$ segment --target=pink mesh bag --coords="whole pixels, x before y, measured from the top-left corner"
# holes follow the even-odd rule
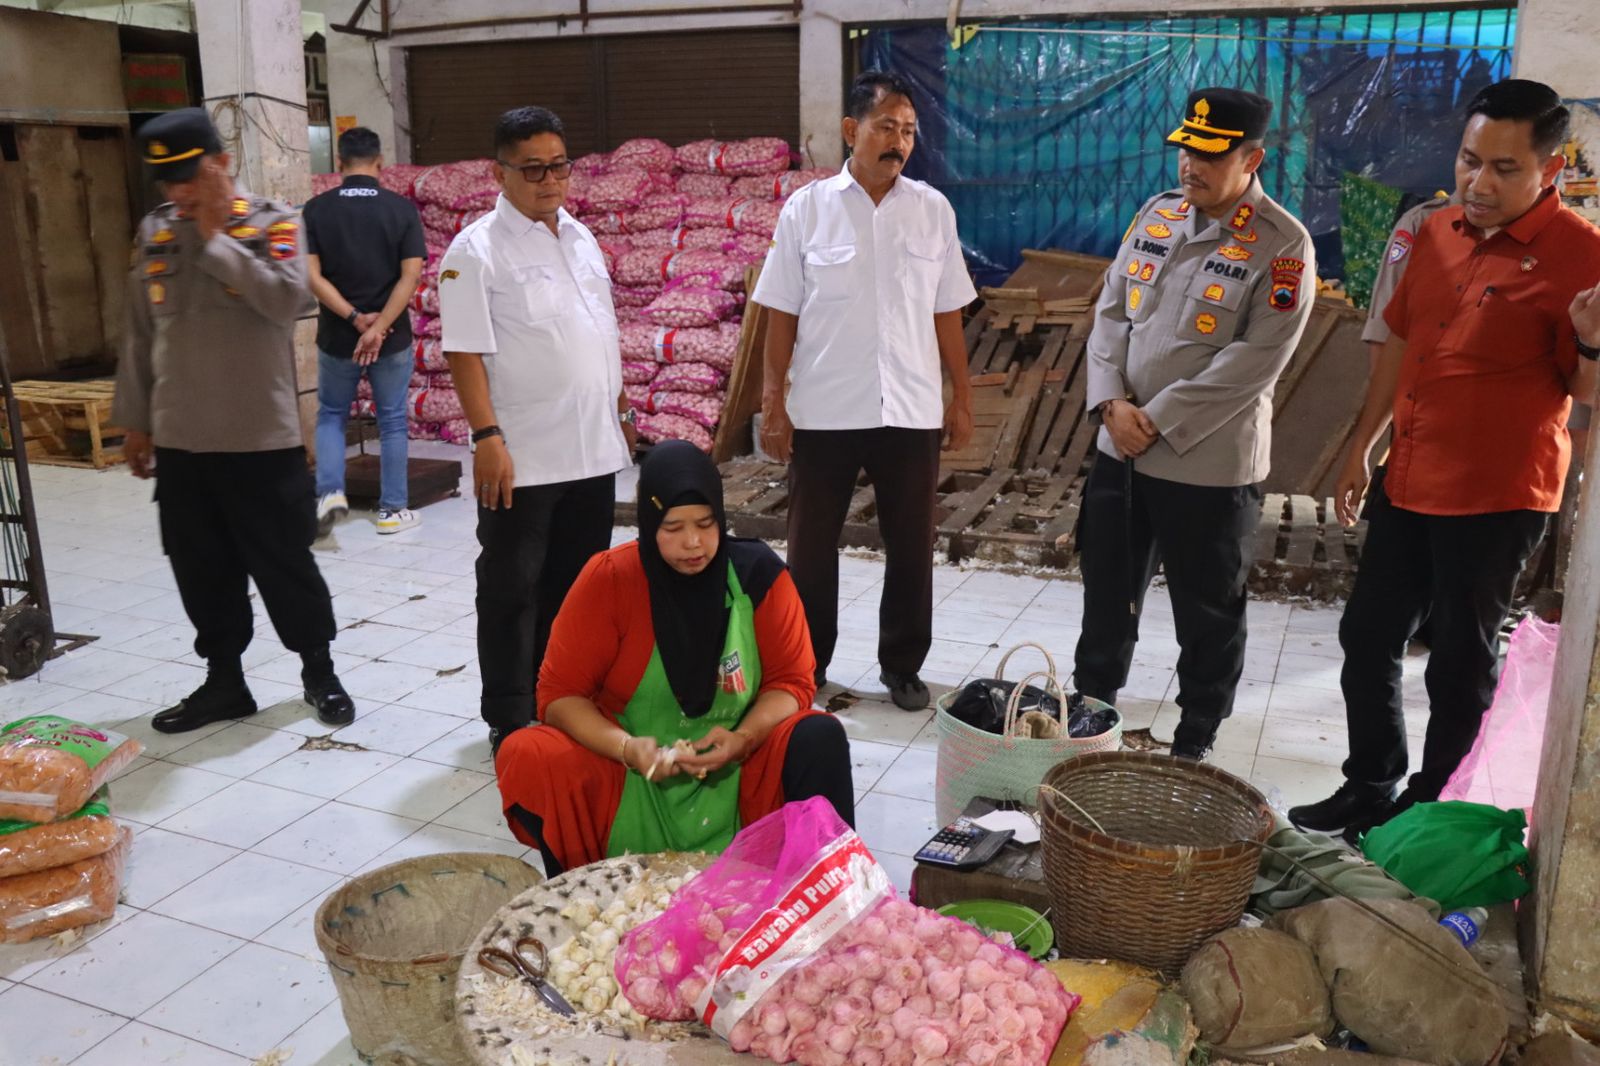
[[[678,415],[664,414],[643,414],[638,418],[638,432],[640,437],[648,442],[657,443],[667,440],[686,440],[708,455],[712,450],[715,441],[712,433],[695,421]]]
[[[733,294],[718,288],[674,282],[665,287],[657,298],[643,310],[642,317],[659,325],[687,327],[712,325],[728,315],[740,304]]]
[[[1044,1066],[1078,999],[1028,956],[988,939],[971,926],[898,900],[886,874],[824,798],[791,803],[741,831],[719,861],[682,888],[662,915],[625,935],[617,952],[615,974],[630,1003],[648,1017],[671,1020],[699,1019],[728,1041],[731,1048],[773,1061],[829,1066],[853,1062]]]
[[[1542,749],[1560,627],[1531,615],[1521,620],[1510,638],[1508,655],[1490,708],[1484,716],[1475,743],[1446,784],[1439,799],[1478,802],[1506,809],[1530,809],[1533,803],[1542,757]]]

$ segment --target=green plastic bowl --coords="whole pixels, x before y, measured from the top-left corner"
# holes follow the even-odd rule
[[[965,921],[987,935],[1002,932],[1012,934],[1018,948],[1036,959],[1041,959],[1053,948],[1054,936],[1051,924],[1032,908],[1012,902],[988,899],[977,899],[948,904],[938,909],[938,913]]]

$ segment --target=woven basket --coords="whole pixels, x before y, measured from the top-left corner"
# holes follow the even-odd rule
[[[1211,765],[1146,753],[1113,752],[1086,755],[1060,764],[1046,776],[1041,792],[1043,858],[1057,940],[1063,958],[1111,958],[1151,967],[1172,979],[1206,939],[1239,923],[1273,822],[1267,803],[1251,785]]]
[[[974,797],[1011,801],[1035,806],[1037,788],[1048,772],[1063,760],[1089,752],[1118,750],[1121,745],[1121,715],[1107,732],[1094,737],[1038,739],[996,734],[969,725],[949,713],[949,707],[960,694],[959,688],[939,698],[935,706],[939,738],[936,781],[936,816],[940,825],[951,824]],[[1065,710],[1066,699],[1049,652],[1037,644],[1023,643],[1009,650],[998,665],[995,678],[1003,680],[1011,656],[1025,646],[1041,651],[1050,669],[1019,681],[1009,702],[1006,730],[1009,735],[1017,702],[1027,682],[1043,676],[1055,687]],[[1107,704],[1085,697],[1092,709],[1111,709]]]
[[[354,878],[330,894],[318,909],[315,925],[317,941],[328,962],[355,1050],[367,1061],[390,1066],[455,1066],[468,1060],[454,1017],[455,978],[465,951],[496,911],[513,897],[542,881],[541,875],[521,860],[496,854],[446,853],[405,860]]]

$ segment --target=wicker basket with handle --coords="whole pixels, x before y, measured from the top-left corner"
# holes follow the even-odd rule
[[[1263,796],[1247,783],[1213,766],[1150,753],[1104,752],[1062,762],[1048,773],[1040,790],[1045,878],[1052,900],[1052,921],[1063,958],[1113,958],[1148,966],[1173,979],[1204,940],[1239,923],[1259,865],[1263,843],[1272,831],[1272,815]]]
[[[454,1017],[455,979],[467,947],[504,903],[543,880],[538,871],[516,858],[495,854],[458,852],[415,857],[360,875],[332,892],[317,909],[315,937],[328,962],[354,1048],[365,1061],[386,1066],[454,1066],[467,1060]]]
[[[1084,738],[1061,737],[1045,739],[1012,736],[1025,685],[1039,677],[1054,687],[1065,715],[1067,700],[1050,653],[1038,644],[1022,643],[1007,652],[996,669],[996,680],[1003,680],[1011,657],[1022,648],[1034,648],[1042,654],[1049,669],[1030,675],[1015,684],[1008,702],[1003,734],[996,734],[971,726],[950,714],[949,708],[962,690],[955,690],[940,698],[935,707],[939,738],[936,783],[936,817],[942,826],[954,821],[973,798],[982,797],[1034,805],[1039,784],[1049,770],[1063,760],[1088,752],[1114,750],[1121,746],[1121,716],[1105,734]],[[1085,698],[1091,709],[1109,709],[1103,702]]]

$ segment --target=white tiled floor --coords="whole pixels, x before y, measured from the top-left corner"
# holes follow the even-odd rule
[[[472,618],[473,508],[460,498],[427,507],[419,529],[381,540],[359,515],[317,550],[341,626],[335,657],[360,709],[357,722],[333,735],[366,750],[301,750],[306,737],[326,733],[299,697],[297,657],[284,650],[262,612],[246,670],[262,711],[251,719],[172,737],[149,729],[149,715],[189,692],[203,676],[159,541],[148,488],[119,469],[97,474],[41,466],[33,474],[57,627],[100,638],[24,681],[0,684],[0,720],[51,710],[133,734],[147,746],[144,758],[114,788],[115,808],[137,832],[126,900],[116,915],[67,948],[48,941],[0,950],[0,1061],[9,1066],[245,1063],[276,1048],[292,1049],[292,1066],[354,1064],[333,988],[311,932],[316,905],[346,876],[402,858],[448,850],[493,850],[537,861],[503,827],[484,728],[477,717],[477,671]],[[1235,717],[1224,725],[1215,762],[1258,783],[1279,804],[1318,798],[1336,785],[1345,743],[1334,610],[1253,603],[1249,655]],[[914,851],[935,829],[932,796],[937,741],[930,713],[907,714],[886,703],[874,663],[881,561],[847,556],[841,563],[841,637],[825,698],[846,687],[864,698],[838,715],[852,738],[859,829],[899,885],[908,884]],[[940,566],[936,573],[936,637],[924,676],[937,688],[992,674],[1003,649],[1024,638],[1043,643],[1068,673],[1082,605],[1079,584],[1036,576]],[[1143,639],[1123,703],[1128,725],[1168,737],[1177,720],[1173,666],[1177,652],[1168,600],[1158,589],[1149,598]],[[1420,659],[1408,664],[1407,693],[1420,696]],[[1035,667],[1026,654],[1011,669]]]

